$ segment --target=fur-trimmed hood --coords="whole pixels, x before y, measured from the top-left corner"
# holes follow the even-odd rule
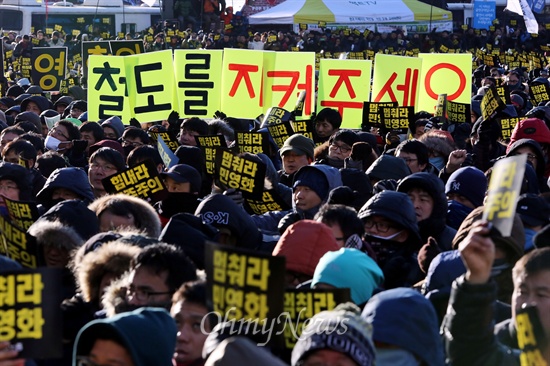
[[[59,221],[38,220],[28,229],[28,233],[34,237],[35,237],[38,245],[47,246],[55,246],[66,249],[70,252],[80,247],[85,241],[72,226],[66,225]]]
[[[125,272],[129,270],[131,259],[137,255],[142,250],[138,246],[130,245],[116,240],[105,244],[96,250],[85,255],[82,259],[78,267],[78,271],[74,273],[77,284],[85,301],[90,302],[99,302],[101,296],[100,289],[100,285],[102,280],[105,275],[111,275],[115,278],[121,277]]]
[[[451,152],[455,150],[456,148],[453,141],[441,135],[435,134],[426,133],[418,139],[427,146],[430,151],[434,151],[442,155],[446,162]]]
[[[132,308],[128,302],[126,296],[128,287],[130,283],[129,276],[129,272],[126,272],[123,276],[116,280],[112,281],[110,285],[106,288],[104,293],[101,299],[101,304],[104,310],[107,317],[111,317],[115,315],[123,312],[128,311]]]
[[[217,135],[222,134],[225,138],[226,140],[230,141],[234,141],[235,139],[235,133],[232,127],[227,123],[223,120],[219,119],[215,119],[208,122],[209,128],[209,133],[212,135]]]

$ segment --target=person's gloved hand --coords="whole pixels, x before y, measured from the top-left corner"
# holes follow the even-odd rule
[[[430,265],[432,261],[441,251],[435,238],[430,236],[427,243],[423,245],[418,254],[418,263],[420,268],[422,272],[427,273]]]
[[[136,118],[132,117],[129,121],[130,126],[131,126],[141,129],[141,125],[139,121]]]
[[[73,140],[73,145],[72,149],[74,156],[78,156],[83,154],[84,153],[86,148],[88,145],[88,141],[86,140]]]
[[[213,116],[215,118],[221,119],[224,120],[227,118],[227,115],[221,111],[216,111]]]
[[[179,122],[178,124],[179,118],[179,113],[176,111],[172,111],[169,115],[167,119],[169,126],[168,130],[175,130],[175,131],[179,130]]]
[[[230,188],[223,192],[223,195],[225,195],[232,199],[233,203],[234,202],[241,207],[244,202],[244,199],[242,195],[242,192],[232,188]]]
[[[278,230],[281,235],[285,232],[288,227],[298,221],[301,220],[301,217],[298,213],[292,212],[282,218],[279,222],[278,226]]]
[[[350,159],[357,161],[366,160],[368,157],[372,152],[372,148],[368,143],[364,142],[357,142],[353,144],[350,157],[352,158]]]

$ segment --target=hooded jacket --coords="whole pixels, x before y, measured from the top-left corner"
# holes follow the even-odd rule
[[[280,366],[284,366],[287,364],[270,353],[266,348],[257,346],[254,342],[247,338],[242,336],[233,336],[235,337],[230,337],[221,342],[211,354],[205,364],[205,366],[223,366],[246,365]]]
[[[384,154],[377,158],[367,170],[366,173],[369,178],[373,181],[377,181],[389,179],[393,179],[398,180],[403,178],[412,173],[404,161],[391,155]]]
[[[412,189],[417,188],[427,192],[433,198],[433,208],[430,217],[419,222],[418,223],[420,234],[425,244],[430,236],[435,238],[441,250],[445,251],[451,249],[452,245],[452,241],[456,233],[456,230],[446,225],[446,216],[448,207],[447,200],[445,193],[445,187],[442,180],[435,175],[430,173],[420,172],[405,177],[399,184],[397,190],[399,192],[407,193]]]
[[[159,308],[149,308],[145,307],[134,311],[116,315],[110,318],[92,321],[82,328],[77,337],[73,354],[73,366],[77,365],[76,356],[88,356],[96,339],[105,333],[110,334],[121,340],[132,359],[135,366],[172,366],[172,359],[176,343],[177,328],[175,322],[166,310]]]
[[[57,188],[64,188],[78,194],[87,205],[95,199],[89,183],[87,174],[83,169],[74,167],[58,168],[49,176],[45,183],[43,188],[37,193],[37,201],[48,208],[53,205],[52,197],[53,191]]]
[[[297,208],[294,199],[292,201],[292,210],[284,211],[278,211],[268,212],[262,215],[251,215],[253,220],[263,233],[279,235],[280,232],[278,227],[281,220],[290,214],[295,216],[284,228],[299,219],[313,219],[318,210],[321,205],[315,207],[307,211],[302,210]],[[320,164],[318,165],[303,166],[294,176],[294,181],[298,180],[302,170],[312,169],[316,169],[323,173],[327,180],[328,184],[328,192],[329,192],[333,189],[342,185],[342,181],[340,173],[338,169],[325,165]],[[328,198],[328,194],[327,192],[327,197],[321,197],[323,204]]]
[[[39,108],[41,112],[48,109],[52,109],[53,105],[46,97],[33,95],[27,98],[21,102],[21,111],[26,111],[26,108],[30,101],[36,103]]]
[[[321,257],[330,251],[337,251],[339,247],[332,231],[329,227],[321,223],[311,220],[301,220],[288,227],[284,234],[280,238],[272,254],[275,256],[284,256],[286,259],[286,269],[292,271],[305,274],[312,277]]]
[[[120,118],[116,116],[114,116],[107,119],[102,123],[101,122],[101,127],[106,127],[104,126],[111,127],[118,134],[117,138],[121,137],[124,131],[124,126]]]
[[[408,288],[397,288],[378,293],[369,300],[364,309],[362,315],[373,327],[373,341],[396,346],[412,353],[425,364],[429,366],[445,366],[445,355],[442,342],[439,333],[439,328],[436,313],[431,303],[415,290]]]
[[[203,199],[195,211],[195,215],[201,218],[203,224],[209,224],[218,228],[223,227],[228,228],[237,239],[238,246],[243,248],[256,249],[262,244],[262,236],[256,225],[249,215],[240,207],[235,204],[231,198],[222,194],[211,194]]]
[[[533,150],[537,160],[537,166],[535,170],[538,180],[538,185],[540,190],[542,188],[543,191],[547,191],[547,186],[545,183],[545,160],[543,151],[541,146],[538,142],[533,139],[524,138],[515,141],[508,146],[507,151],[506,157],[518,155],[518,150],[522,147],[528,147]]]

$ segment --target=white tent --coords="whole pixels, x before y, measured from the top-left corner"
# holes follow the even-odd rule
[[[414,0],[308,0],[288,0],[272,8],[251,16],[249,20],[250,24],[317,24],[320,20],[327,23],[350,24],[389,23],[439,21],[452,21],[452,16],[451,12]]]

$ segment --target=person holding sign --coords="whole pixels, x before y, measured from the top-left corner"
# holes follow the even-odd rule
[[[489,224],[478,220],[458,247],[467,270],[466,274],[454,281],[448,310],[443,325],[446,345],[450,362],[455,366],[467,365],[471,366],[482,365],[520,365],[520,359],[528,364],[544,365],[550,363],[550,290],[550,248],[536,249],[519,260],[513,268],[514,291],[512,299],[512,317],[500,331],[497,337],[494,333],[494,304],[496,300],[496,283],[490,279],[496,251]],[[526,325],[518,322],[518,312],[526,305],[536,306],[546,340],[541,345],[531,329],[523,329],[524,334],[517,332],[517,325]],[[517,351],[520,342],[534,346],[534,350],[520,355]],[[538,351],[538,360],[532,358]],[[512,336],[516,333],[518,338]]]

